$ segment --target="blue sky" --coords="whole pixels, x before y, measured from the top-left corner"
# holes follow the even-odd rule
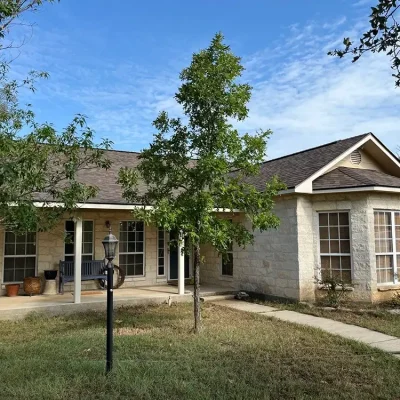
[[[332,1],[310,0],[285,1],[257,0],[148,1],[62,0],[59,4],[47,5],[27,19],[36,23],[33,29],[23,27],[26,41],[13,65],[13,71],[20,76],[32,69],[47,70],[51,78],[39,86],[35,95],[23,94],[23,100],[33,104],[39,120],[51,122],[58,128],[65,126],[77,112],[87,115],[89,124],[96,132],[96,138],[106,137],[113,140],[115,149],[139,151],[148,145],[154,132],[151,124],[160,110],[166,110],[175,116],[181,112],[172,98],[179,84],[178,72],[190,63],[192,53],[207,46],[216,31],[222,31],[235,54],[241,56],[246,70],[243,78],[253,86],[249,118],[238,126],[242,132],[271,128],[274,132],[269,144],[268,159],[341,138],[372,131],[394,151],[399,144],[400,116],[398,112],[400,103],[400,89],[395,90],[390,68],[390,60],[384,56],[369,56],[353,65],[349,59],[338,60],[326,55],[327,51],[339,46],[344,36],[358,37],[365,27],[370,6],[375,1],[363,0],[338,0]]]

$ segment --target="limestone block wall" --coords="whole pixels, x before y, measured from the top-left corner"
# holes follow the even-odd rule
[[[64,255],[64,234],[65,218],[59,222],[59,224],[51,231],[37,233],[37,276],[43,276],[45,269],[58,269],[59,261],[63,259]],[[128,211],[108,210],[83,210],[75,215],[85,220],[92,220],[94,223],[94,259],[104,259],[104,251],[102,243],[103,238],[108,234],[108,229],[105,224],[106,221],[110,221],[113,234],[118,238],[119,234],[119,225],[120,221],[129,220],[134,220],[132,213]],[[166,282],[166,278],[162,277],[157,277],[157,229],[153,226],[145,226],[145,267],[144,276],[140,277],[126,277],[125,282],[123,287],[128,287],[161,284]],[[5,287],[3,278],[4,230],[0,230],[0,262],[1,294],[5,294]],[[95,281],[82,282],[82,289],[85,290],[97,288]],[[70,291],[73,287],[73,283],[65,284],[65,291]],[[118,248],[115,263],[118,264]]]
[[[312,201],[310,197],[299,195],[297,199],[297,207],[296,211],[297,219],[297,230],[298,252],[299,284],[299,300],[304,301],[315,301],[315,263],[316,261],[314,245],[314,212]]]
[[[201,270],[201,279],[203,283],[223,285],[238,290],[246,290],[275,296],[299,299],[298,243],[297,238],[297,198],[292,196],[282,196],[276,199],[275,212],[281,221],[279,228],[263,232],[255,231],[255,243],[243,249],[234,244],[233,251],[233,277],[225,277],[221,275],[222,260],[211,246],[203,246],[202,254],[205,260]],[[243,215],[237,215],[236,218],[251,227],[249,221],[245,221]]]
[[[234,242],[233,247],[233,256],[234,264],[232,277],[222,275],[222,259],[214,247],[210,244],[203,244],[200,249],[202,261],[200,269],[200,280],[201,284],[217,285],[231,289],[237,289],[237,273],[234,261],[243,256],[243,255],[238,247]],[[229,218],[236,222],[241,221],[243,217],[241,214],[229,215],[229,217],[220,214],[219,218]]]
[[[355,288],[350,297],[357,301],[371,301],[374,285],[372,254],[374,250],[374,244],[371,248],[370,232],[374,230],[373,225],[373,211],[371,221],[371,215],[367,193],[350,193],[346,194],[305,195],[299,197],[298,210],[299,237],[299,253],[301,300],[313,300],[312,290],[317,288],[313,283],[312,277],[317,276],[320,268],[319,241],[319,223],[318,212],[327,211],[348,211],[350,216],[351,259],[352,263],[352,280]],[[321,295],[317,289],[316,296]]]

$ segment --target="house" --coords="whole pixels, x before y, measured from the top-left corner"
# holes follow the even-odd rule
[[[275,211],[281,221],[279,229],[255,233],[255,244],[240,250],[234,243],[227,261],[223,261],[211,245],[202,246],[201,253],[206,259],[201,268],[201,283],[216,284],[234,290],[245,290],[299,300],[314,300],[319,290],[315,283],[315,274],[334,275],[354,285],[353,299],[363,301],[378,301],[390,297],[394,289],[400,289],[397,272],[400,267],[400,161],[373,134],[367,133],[262,163],[260,175],[251,178],[254,185],[261,189],[270,178],[276,175],[288,186],[276,199]],[[169,248],[168,242],[175,237],[173,232],[165,232],[155,226],[145,226],[142,221],[135,221],[132,212],[138,205],[127,204],[116,181],[119,168],[138,165],[138,152],[108,151],[107,156],[114,163],[108,172],[95,173],[91,171],[83,172],[82,180],[100,187],[97,197],[79,207],[73,219],[66,218],[51,232],[28,233],[18,237],[9,232],[1,231],[0,270],[2,295],[6,283],[22,281],[25,276],[42,275],[44,270],[58,268],[59,260],[74,260],[78,272],[81,260],[102,259],[104,252],[101,242],[110,227],[119,240],[118,252],[115,262],[126,271],[126,277],[123,287],[137,287],[177,282],[179,293],[184,294],[185,279],[192,275],[192,256],[183,256],[177,248]],[[246,222],[244,215],[239,212],[229,214],[221,212],[220,216]],[[94,281],[82,282],[82,289],[94,288]],[[69,232],[73,240],[65,242],[65,232]],[[74,283],[66,285],[66,290],[72,290]],[[80,281],[76,287],[80,297]]]

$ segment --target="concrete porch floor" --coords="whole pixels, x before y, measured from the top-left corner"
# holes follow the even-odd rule
[[[62,295],[38,295],[30,297],[25,295],[13,297],[0,296],[0,320],[21,319],[32,313],[41,313],[50,316],[71,314],[77,312],[83,312],[92,310],[101,311],[106,309],[106,290],[92,290],[90,291],[82,291],[81,302],[80,304],[73,303],[73,292],[68,292]],[[193,286],[185,286],[185,295],[178,295],[178,287],[169,285],[159,285],[155,286],[132,288],[123,288],[114,290],[114,306],[117,307],[126,305],[155,304],[161,304],[167,302],[170,297],[173,302],[192,302]],[[201,297],[230,294],[233,292],[226,288],[215,286],[205,285],[201,287]]]

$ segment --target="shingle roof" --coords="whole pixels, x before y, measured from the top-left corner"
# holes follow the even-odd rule
[[[129,204],[122,196],[122,188],[117,182],[119,170],[123,167],[136,167],[140,161],[139,159],[140,153],[127,152],[121,151],[112,151],[105,151],[105,157],[109,159],[112,163],[112,164],[109,170],[95,169],[81,170],[78,175],[81,182],[87,184],[97,186],[99,189],[97,196],[89,201],[88,203],[122,204]],[[145,185],[139,185],[139,191],[144,192],[145,190]]]
[[[357,143],[369,134],[365,134],[337,141],[276,159],[264,162],[261,167],[260,175],[248,178],[250,183],[254,184],[258,190],[263,190],[266,184],[273,176],[277,175],[286,184],[288,188],[293,188],[315,173],[321,168],[336,158],[345,151]],[[79,180],[83,183],[94,185],[98,187],[99,191],[96,197],[87,203],[127,204],[126,200],[122,198],[122,190],[119,184],[117,184],[118,173],[121,167],[133,167],[138,166],[140,153],[110,150],[105,152],[105,156],[112,161],[112,166],[108,171],[94,169],[82,170],[79,174]],[[145,186],[139,184],[139,192],[145,193]]]
[[[313,190],[335,189],[377,186],[397,188],[400,188],[400,178],[396,177],[374,170],[355,168],[343,167],[339,167],[318,178],[313,183]]]
[[[272,177],[277,176],[285,183],[288,189],[293,188],[311,176],[357,143],[370,133],[365,134],[337,141],[272,160],[264,162],[261,167],[260,175],[246,178],[247,182],[253,184],[259,190],[263,190],[266,184]]]

